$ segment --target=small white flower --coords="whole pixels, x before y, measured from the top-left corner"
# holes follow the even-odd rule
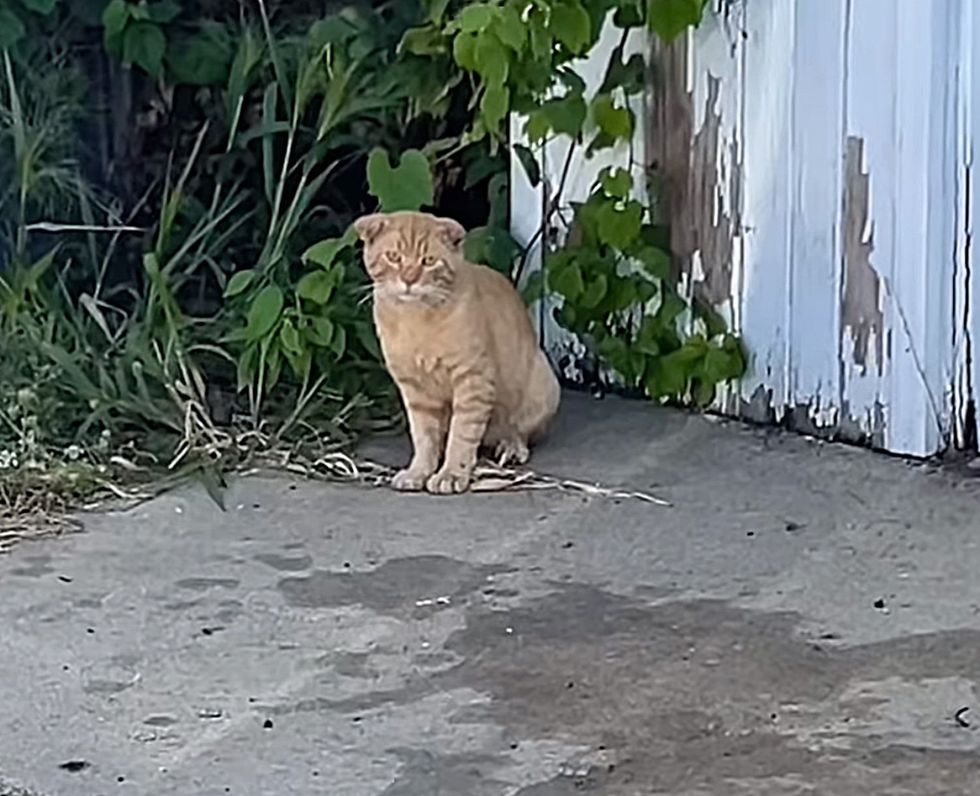
[[[81,456],[83,451],[82,451],[81,447],[75,444],[72,444],[66,449],[65,454],[69,461],[74,461],[78,460]]]

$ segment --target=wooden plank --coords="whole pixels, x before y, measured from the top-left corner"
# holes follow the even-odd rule
[[[957,174],[958,221],[954,313],[954,353],[957,375],[955,381],[957,447],[976,451],[979,432],[976,402],[976,392],[980,377],[980,363],[977,359],[976,345],[980,337],[980,315],[975,307],[980,288],[980,265],[975,234],[980,220],[977,192],[980,188],[980,176],[977,169],[977,158],[980,153],[980,38],[980,11],[972,0],[961,0],[958,17],[960,21],[958,105],[959,136]]]
[[[747,43],[744,53],[742,192],[742,222],[744,229],[744,251],[740,289],[741,331],[750,356],[750,370],[742,383],[742,395],[746,402],[742,412],[757,420],[779,420],[789,400],[787,377],[789,345],[791,227],[790,222],[793,87],[796,67],[793,55],[796,4],[777,0],[752,0],[745,4]]]
[[[846,0],[804,0],[795,4],[793,60],[792,135],[790,173],[791,188],[790,291],[788,400],[793,427],[815,433],[833,432],[840,421],[841,389],[838,349],[840,322],[842,172],[846,7]]]
[[[942,0],[924,4],[910,0],[898,0],[895,5],[896,79],[893,133],[895,139],[894,244],[892,267],[886,281],[886,323],[893,331],[895,343],[890,353],[886,401],[889,406],[886,445],[892,452],[927,455],[945,448],[949,438],[951,408],[952,352],[951,344],[953,261],[955,242],[955,96],[953,86],[956,52],[949,20],[950,2]]]
[[[890,277],[895,254],[896,126],[896,17],[894,0],[848,0],[845,82],[845,136],[841,146],[844,165],[842,240],[843,263],[839,357],[841,373],[841,434],[846,438],[886,446],[885,431],[888,422],[883,383],[890,350],[884,303],[884,280]]]
[[[959,26],[955,21],[961,0],[936,0],[928,4],[900,0],[899,33],[900,77],[909,81],[899,97],[899,125],[904,117],[923,119],[919,81],[924,82],[928,97],[927,134],[924,147],[914,147],[906,154],[905,145],[915,140],[907,135],[899,140],[900,157],[911,162],[914,169],[921,169],[924,153],[926,202],[910,190],[901,196],[914,213],[913,218],[920,218],[924,208],[925,249],[918,262],[909,263],[910,270],[896,274],[895,294],[903,301],[914,296],[920,303],[917,324],[901,322],[914,344],[909,346],[915,360],[904,359],[892,385],[892,400],[895,405],[890,448],[926,455],[942,451],[952,442],[952,385],[955,366],[955,350],[953,341],[955,260],[957,216],[956,177],[959,166],[956,148],[957,79],[959,68]],[[909,40],[923,39],[921,72],[907,56]],[[907,389],[898,379],[908,384],[918,383],[918,390]]]

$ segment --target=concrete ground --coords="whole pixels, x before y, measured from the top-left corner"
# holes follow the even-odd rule
[[[234,485],[224,514],[197,488],[170,494],[130,512],[85,518],[84,534],[21,545],[0,561],[0,769],[7,783],[0,791],[48,796],[274,794],[349,796],[563,796],[573,794],[709,796],[948,796],[980,792],[980,483],[882,456],[618,401],[568,396],[557,432],[533,459],[539,471],[656,491],[673,507],[550,492],[434,499],[365,488],[253,476]]]

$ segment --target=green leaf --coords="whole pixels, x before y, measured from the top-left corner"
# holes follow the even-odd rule
[[[696,316],[702,320],[705,324],[709,338],[713,338],[723,334],[727,331],[728,325],[724,318],[712,307],[710,303],[699,297],[694,297],[693,306]]]
[[[161,29],[154,23],[140,21],[126,27],[123,36],[123,61],[128,64],[134,64],[140,67],[152,77],[161,77],[163,58],[166,48],[166,38]]]
[[[596,97],[592,105],[593,117],[597,125],[602,132],[614,139],[630,139],[633,133],[634,125],[634,116],[630,109],[617,107],[609,94],[603,94]]]
[[[660,323],[665,327],[671,326],[677,318],[687,307],[686,303],[673,291],[665,291],[663,297],[661,305],[656,312],[656,316]]]
[[[254,341],[262,338],[275,326],[282,312],[284,301],[282,292],[276,285],[270,285],[265,288],[257,295],[249,309],[246,329],[247,339]]]
[[[324,270],[317,270],[303,276],[297,285],[297,293],[300,297],[321,305],[325,304],[330,299],[336,284],[334,273]]]
[[[263,181],[266,197],[271,205],[276,191],[273,137],[269,135],[262,138],[262,159]],[[263,124],[268,127],[277,123],[277,107],[278,91],[276,81],[270,81],[264,92],[263,101]]]
[[[266,356],[266,372],[264,389],[268,393],[278,382],[281,374],[282,366],[282,350],[274,338],[270,344]]]
[[[526,27],[522,21],[518,12],[513,5],[507,5],[500,8],[490,28],[500,41],[516,53],[521,54],[526,46],[528,36]]]
[[[622,278],[618,278],[609,286],[608,295],[608,301],[613,311],[618,311],[627,310],[635,307],[640,300],[637,284],[630,279]]]
[[[156,2],[150,3],[147,8],[148,14],[148,19],[159,24],[166,24],[174,20],[181,12],[181,5],[173,0],[159,0]]]
[[[600,358],[622,376],[626,376],[631,369],[630,354],[627,344],[622,338],[609,335],[600,340],[597,349]]]
[[[470,33],[476,33],[481,31],[488,26],[493,19],[495,14],[495,9],[490,5],[483,3],[477,3],[465,6],[457,17],[457,21],[461,30]]]
[[[449,0],[423,0],[423,5],[427,11],[427,18],[432,22],[438,24],[442,22],[449,4]]]
[[[645,20],[645,4],[646,0],[621,0],[614,14],[614,24],[620,28],[630,28],[637,27],[643,24]]]
[[[245,389],[251,382],[255,374],[255,368],[258,354],[257,347],[253,345],[246,348],[238,358],[237,369],[237,383],[239,392]]]
[[[354,15],[349,16],[341,14],[331,14],[315,22],[309,32],[308,42],[312,50],[321,50],[330,45],[344,44],[357,36],[360,31]]]
[[[475,34],[465,33],[460,33],[455,38],[453,44],[453,51],[454,59],[461,68],[467,71],[473,72],[477,71],[476,49],[477,37]]]
[[[11,47],[19,41],[26,33],[25,27],[17,15],[11,9],[4,7],[0,7],[0,49],[5,49]]]
[[[525,128],[525,134],[531,142],[539,142],[545,140],[551,130],[551,125],[547,117],[543,111],[539,110],[529,115]]]
[[[598,213],[598,234],[601,241],[622,250],[628,248],[637,238],[641,229],[644,210],[643,205],[635,201],[630,201],[621,209],[612,202],[607,202],[600,207]]]
[[[602,189],[608,196],[620,199],[626,199],[632,189],[633,181],[629,171],[617,168],[607,167],[600,172],[599,181]]]
[[[516,258],[521,251],[520,247],[505,227],[488,227],[477,227],[470,231],[464,240],[464,255],[469,262],[486,265],[504,274],[509,274]]]
[[[534,112],[530,115],[526,132],[531,141],[539,141],[546,137],[547,133],[551,130],[558,134],[562,134],[576,137],[580,134],[587,115],[587,106],[582,96],[577,94],[569,94],[564,97],[546,101],[539,110]]]
[[[227,91],[228,114],[230,118],[235,112],[238,106],[251,86],[257,69],[262,59],[262,47],[257,37],[247,28],[241,35],[229,72]]]
[[[102,15],[102,21],[104,29],[104,34],[107,40],[112,39],[121,35],[130,17],[130,12],[131,6],[124,0],[111,0],[105,8]]]
[[[233,58],[231,41],[219,30],[209,26],[196,34],[174,40],[167,51],[167,62],[169,74],[175,83],[198,86],[223,86],[227,83]]]
[[[705,379],[713,384],[725,382],[741,375],[741,364],[738,357],[720,347],[712,347],[705,353],[702,369]]]
[[[279,336],[281,345],[284,351],[296,354],[301,354],[303,349],[298,330],[291,319],[286,319],[281,326]]]
[[[622,49],[617,47],[610,59],[604,79],[598,91],[601,94],[608,94],[617,88],[621,89],[628,95],[637,94],[645,90],[647,86],[646,63],[642,55],[635,53],[625,62],[622,61]]]
[[[351,244],[350,238],[346,235],[340,238],[331,238],[320,241],[309,248],[302,254],[303,263],[313,263],[325,269],[332,267],[340,253]]]
[[[649,27],[665,41],[671,41],[689,27],[698,25],[701,21],[707,0],[648,0],[647,10],[648,22]]]
[[[223,294],[225,298],[230,298],[238,295],[244,292],[252,283],[255,277],[255,271],[251,269],[236,272],[229,280],[226,286]]]
[[[635,273],[632,278],[636,288],[637,302],[642,305],[645,305],[660,293],[657,285],[643,276]]]
[[[581,131],[587,115],[587,106],[581,95],[573,94],[560,99],[553,100],[546,102],[542,109],[547,117],[552,128],[557,133],[577,137]]]
[[[652,397],[681,396],[685,392],[689,377],[690,367],[674,354],[669,354],[665,356],[651,360],[644,377],[645,388]]]
[[[296,378],[303,380],[307,378],[312,366],[312,353],[309,349],[303,348],[299,351],[293,351],[284,348],[284,354],[287,361]]]
[[[577,262],[571,261],[562,267],[549,273],[549,287],[570,302],[576,302],[582,294],[585,288],[581,268]]]
[[[339,358],[343,356],[347,349],[346,332],[343,327],[339,325],[335,327],[333,336],[330,347],[334,354]]]
[[[550,63],[553,54],[554,40],[546,25],[547,15],[543,10],[531,4],[528,19],[531,53],[535,61]]]
[[[20,0],[21,4],[31,11],[44,15],[49,15],[54,9],[58,2],[58,0]]]
[[[370,193],[378,199],[384,212],[393,212],[403,210],[417,210],[423,206],[432,205],[434,200],[434,188],[428,161],[422,153],[417,150],[409,150],[404,153],[398,166],[392,167],[388,154],[382,148],[376,148],[370,154],[367,166],[367,174]]]
[[[537,187],[541,180],[540,164],[538,159],[528,147],[521,144],[513,144],[512,148],[519,160],[532,187]]]
[[[311,324],[305,331],[307,338],[316,345],[323,347],[328,347],[332,342],[334,331],[334,325],[330,319],[326,317],[316,317],[312,319]]]
[[[660,330],[660,326],[654,318],[648,316],[642,320],[635,344],[637,349],[648,356],[659,356],[661,352],[661,348],[658,340]]]
[[[501,123],[506,117],[509,110],[510,96],[509,88],[492,84],[487,86],[481,101],[481,111],[488,131],[495,131],[499,129]]]
[[[354,331],[357,339],[368,354],[378,360],[382,360],[382,354],[376,333],[372,324],[363,322],[354,324]]]
[[[591,20],[588,13],[578,0],[563,0],[552,8],[551,28],[556,38],[571,52],[576,55],[581,55],[585,50],[590,40],[591,32]]]
[[[502,85],[506,82],[509,71],[509,61],[507,51],[499,39],[492,33],[488,31],[479,35],[476,42],[474,54],[476,70],[488,85]]]
[[[659,248],[651,246],[646,246],[641,249],[637,255],[637,258],[645,271],[652,276],[662,280],[669,278],[671,262],[669,254],[663,250]]]
[[[579,300],[580,305],[587,309],[595,309],[606,296],[608,288],[608,282],[605,274],[599,274],[594,281],[589,283]]]
[[[442,54],[447,50],[446,39],[439,28],[432,25],[421,27],[412,28],[406,31],[399,44],[399,51],[404,51],[421,56],[430,56]]]
[[[156,253],[152,252],[146,252],[142,258],[144,269],[151,278],[157,277],[160,273],[160,268],[159,259]]]
[[[699,407],[709,407],[713,402],[717,392],[715,383],[704,381],[697,381],[694,391],[694,400]]]

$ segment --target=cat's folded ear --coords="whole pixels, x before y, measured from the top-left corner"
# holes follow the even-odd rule
[[[438,218],[436,222],[437,230],[438,234],[452,247],[456,249],[460,247],[467,233],[464,227],[458,222],[452,219],[446,218]]]
[[[362,241],[369,244],[373,242],[384,230],[388,224],[388,220],[385,214],[378,213],[363,216],[356,220],[353,225],[356,232]]]

